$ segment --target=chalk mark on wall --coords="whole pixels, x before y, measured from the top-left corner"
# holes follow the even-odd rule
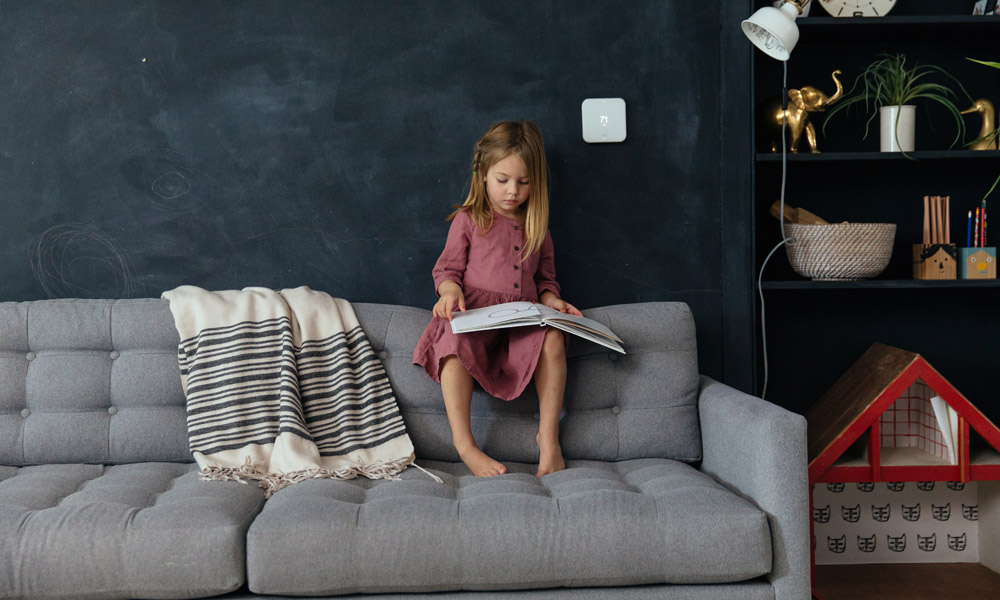
[[[215,172],[196,158],[167,148],[142,148],[136,152],[135,159],[138,164],[138,184],[149,193],[148,198],[153,207],[159,210],[176,213],[190,213],[205,209],[212,209],[220,212],[230,210],[242,202],[244,194],[243,186],[235,179],[223,173]]]
[[[183,174],[176,171],[169,171],[154,180],[151,186],[152,192],[164,200],[171,200],[188,194],[191,190],[191,185]]]
[[[115,240],[94,226],[80,223],[64,223],[49,228],[33,239],[30,248],[30,261],[33,274],[49,298],[72,297],[107,297],[109,293],[119,298],[129,298],[137,295],[138,286],[128,259]]]

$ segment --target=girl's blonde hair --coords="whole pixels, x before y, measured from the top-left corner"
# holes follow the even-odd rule
[[[451,220],[461,211],[468,210],[476,226],[484,232],[492,228],[493,214],[488,198],[484,180],[491,167],[498,162],[512,155],[519,157],[527,168],[530,185],[530,193],[526,202],[525,243],[522,255],[522,260],[540,249],[546,235],[549,211],[548,171],[541,131],[533,122],[523,120],[518,122],[506,121],[495,125],[476,143],[473,161],[473,174],[467,199],[446,220]]]

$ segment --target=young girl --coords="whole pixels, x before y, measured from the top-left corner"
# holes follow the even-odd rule
[[[447,218],[452,221],[445,247],[434,268],[433,279],[439,299],[433,308],[433,317],[415,348],[413,360],[440,384],[455,446],[463,461],[477,477],[504,474],[507,468],[481,451],[471,432],[470,409],[474,379],[491,395],[510,401],[520,395],[533,377],[539,401],[539,430],[536,437],[539,448],[538,477],[565,468],[558,437],[566,374],[566,339],[561,331],[548,327],[522,327],[457,334],[450,329],[451,312],[515,301],[539,302],[556,310],[580,316],[580,311],[559,297],[560,287],[555,280],[553,244],[547,228],[548,212],[547,166],[541,132],[533,122],[499,122],[476,143],[473,164],[473,174],[467,201]]]

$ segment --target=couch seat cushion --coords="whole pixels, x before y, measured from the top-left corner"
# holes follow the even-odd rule
[[[772,562],[767,515],[690,465],[666,459],[644,459],[620,462],[568,461],[569,469],[537,479],[534,465],[507,462],[508,475],[476,479],[461,463],[420,462],[444,480],[443,486],[413,468],[405,470],[402,481],[316,480],[295,484],[273,495],[250,528],[246,542],[249,590],[263,594],[326,595],[368,592],[475,590],[668,583],[716,583],[741,581],[768,573]]]
[[[200,481],[196,464],[142,463],[107,467],[99,465],[47,465],[16,468],[0,466],[0,598],[130,598],[134,597],[185,598],[217,594],[240,588],[245,580],[245,535],[250,523],[263,506],[263,491],[256,486],[233,483]]]

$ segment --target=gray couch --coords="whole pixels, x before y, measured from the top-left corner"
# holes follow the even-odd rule
[[[392,382],[421,466],[442,477],[444,485],[410,467],[399,481],[309,481],[286,488],[265,502],[263,491],[252,484],[200,481],[187,447],[184,404],[176,359],[177,334],[166,302],[158,299],[108,300],[68,299],[0,304],[0,598],[158,598],[282,596],[433,592],[449,598],[604,598],[805,599],[809,593],[809,535],[804,418],[698,375],[694,322],[686,304],[646,303],[587,310],[585,314],[611,326],[628,343],[625,357],[574,338],[571,343],[562,443],[568,469],[535,478],[537,400],[532,392],[509,404],[475,392],[472,429],[486,451],[507,464],[510,473],[496,478],[472,478],[454,452],[439,387],[411,362],[412,349],[430,315],[428,310],[393,305],[355,304],[355,309]]]

